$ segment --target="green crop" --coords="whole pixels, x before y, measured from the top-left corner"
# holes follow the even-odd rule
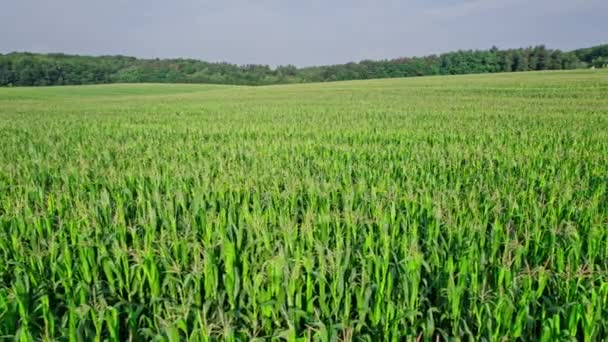
[[[600,340],[608,336],[608,72],[596,70],[439,77],[259,87],[180,85],[119,85],[0,89],[0,339],[89,341],[116,340],[208,341],[213,340],[419,340],[432,341],[452,338],[496,340]]]

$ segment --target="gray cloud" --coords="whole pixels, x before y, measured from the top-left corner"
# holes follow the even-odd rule
[[[606,42],[608,3],[604,0],[440,0],[431,2],[422,0],[401,1],[391,0],[337,0],[333,1],[229,0],[222,1],[188,0],[173,1],[151,0],[6,0],[0,12],[0,52],[21,51],[78,53],[83,54],[121,54],[142,57],[188,57],[214,61],[225,61],[242,64],[250,63],[311,65],[339,63],[369,58],[376,59],[437,53],[462,48],[516,47],[544,43],[553,48],[569,49]]]

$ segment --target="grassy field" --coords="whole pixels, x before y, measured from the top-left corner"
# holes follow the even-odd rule
[[[258,339],[335,341],[463,338],[596,341],[608,336],[608,72],[595,70],[418,78],[259,87],[180,85],[119,85],[0,89],[0,339],[39,340],[247,340]]]

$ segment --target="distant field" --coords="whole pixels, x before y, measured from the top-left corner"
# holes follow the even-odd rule
[[[608,337],[608,72],[595,70],[414,78],[258,87],[187,85],[116,85],[34,88],[0,88],[0,339],[93,340],[250,340],[254,339],[317,340],[441,340],[454,337],[494,340],[600,340]]]

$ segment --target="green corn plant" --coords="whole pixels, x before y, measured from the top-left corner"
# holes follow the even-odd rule
[[[399,79],[265,87],[143,84],[0,89],[0,340],[159,340],[307,340],[416,341],[457,340],[598,340],[607,335],[608,185],[608,125],[605,69]]]

